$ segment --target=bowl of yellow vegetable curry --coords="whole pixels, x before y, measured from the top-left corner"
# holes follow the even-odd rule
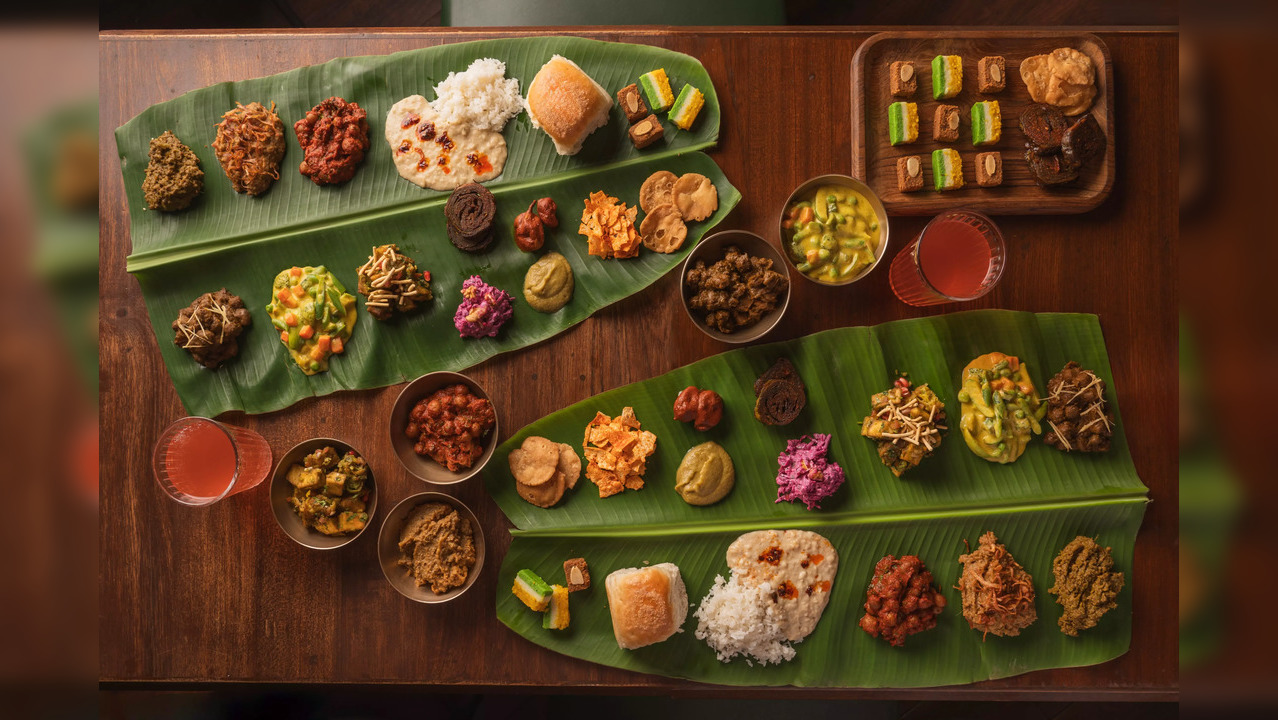
[[[879,198],[865,183],[849,176],[830,174],[813,178],[800,185],[790,196],[783,208],[780,219],[781,246],[792,267],[802,276],[821,285],[837,286],[850,284],[865,276],[879,263],[887,249],[889,232],[887,215]]]

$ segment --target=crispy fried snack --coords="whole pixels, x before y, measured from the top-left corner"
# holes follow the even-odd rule
[[[990,633],[1000,636],[1016,636],[1036,620],[1035,593],[1031,577],[998,540],[993,532],[987,531],[979,539],[979,548],[958,558],[964,568],[958,584],[962,600],[962,613],[972,629],[983,631],[983,638]]]
[[[598,486],[601,498],[617,494],[626,489],[639,490],[644,486],[643,476],[646,471],[646,459],[654,452],[657,438],[652,432],[642,430],[632,408],[628,406],[614,419],[601,412],[587,425],[583,445],[584,454],[587,460],[586,477]]]
[[[604,258],[628,258],[637,256],[642,237],[635,226],[636,208],[629,208],[617,198],[609,196],[601,191],[596,191],[586,200],[578,232],[587,238],[589,254]]]

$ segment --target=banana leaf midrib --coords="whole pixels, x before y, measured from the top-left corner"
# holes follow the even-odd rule
[[[570,528],[537,528],[525,530],[513,527],[509,531],[512,537],[658,537],[677,535],[714,534],[772,529],[782,526],[788,529],[809,529],[823,527],[869,525],[1014,513],[1152,502],[1145,488],[1099,498],[1092,496],[1070,496],[1065,499],[1054,499],[943,508],[924,508],[907,512],[895,511],[849,511],[826,514],[814,514],[809,518],[775,517],[717,522],[666,523],[624,526],[574,526]]]
[[[334,228],[416,211],[445,204],[450,196],[441,192],[433,197],[329,216],[268,229],[252,234],[224,235],[203,239],[173,247],[164,247],[132,253],[126,259],[126,270],[131,273],[165,264],[187,260],[222,251],[296,235],[302,235],[320,228]],[[717,135],[713,138],[690,146],[667,150],[604,164],[584,167],[546,177],[533,177],[511,183],[495,185],[489,188],[496,197],[553,182],[598,174],[602,175],[621,168],[652,163],[671,157],[701,151],[716,145]]]

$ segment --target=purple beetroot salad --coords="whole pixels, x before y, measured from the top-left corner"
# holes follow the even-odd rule
[[[803,502],[809,510],[818,509],[821,501],[835,493],[845,481],[844,471],[838,464],[827,459],[827,454],[831,438],[830,434],[815,434],[787,441],[787,448],[778,456],[779,472],[777,477],[778,491],[777,502],[798,500]]]
[[[513,316],[512,298],[509,293],[485,283],[479,276],[475,275],[464,281],[461,292],[463,298],[454,316],[454,323],[462,338],[496,337],[501,327]]]

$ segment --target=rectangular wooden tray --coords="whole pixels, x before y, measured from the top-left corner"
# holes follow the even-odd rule
[[[1115,168],[1114,91],[1109,51],[1104,42],[1094,34],[1043,30],[1005,31],[952,31],[942,35],[929,31],[898,31],[875,34],[859,47],[852,61],[852,173],[876,190],[889,214],[932,214],[957,206],[993,214],[1070,214],[1091,211],[1105,200],[1113,185]],[[1088,56],[1095,66],[1098,91],[1091,111],[1108,138],[1104,159],[1083,169],[1075,183],[1048,188],[1036,184],[1023,158],[1025,139],[1019,125],[1019,115],[1032,101],[1018,69],[1026,57],[1050,52],[1058,47],[1073,47]],[[891,61],[913,60],[919,87],[909,100],[918,104],[919,139],[913,144],[894,146],[889,144],[887,107],[899,98],[891,97],[888,72]],[[963,89],[957,97],[939,101],[931,99],[931,60],[940,53],[963,57]],[[1002,117],[1002,137],[995,146],[972,147],[970,113],[973,102],[998,99]],[[930,155],[933,150],[950,146],[962,155],[965,186],[959,190],[940,192],[933,190]],[[981,57],[999,55],[1005,58],[1006,86],[1001,93],[981,94],[976,91],[976,66]],[[958,143],[933,142],[931,130],[935,108],[942,103],[959,105],[962,124]],[[898,190],[895,166],[897,157],[920,154],[924,162],[925,189],[907,194]],[[975,183],[975,154],[996,149],[1003,155],[1003,184],[995,188],[980,188]]]

